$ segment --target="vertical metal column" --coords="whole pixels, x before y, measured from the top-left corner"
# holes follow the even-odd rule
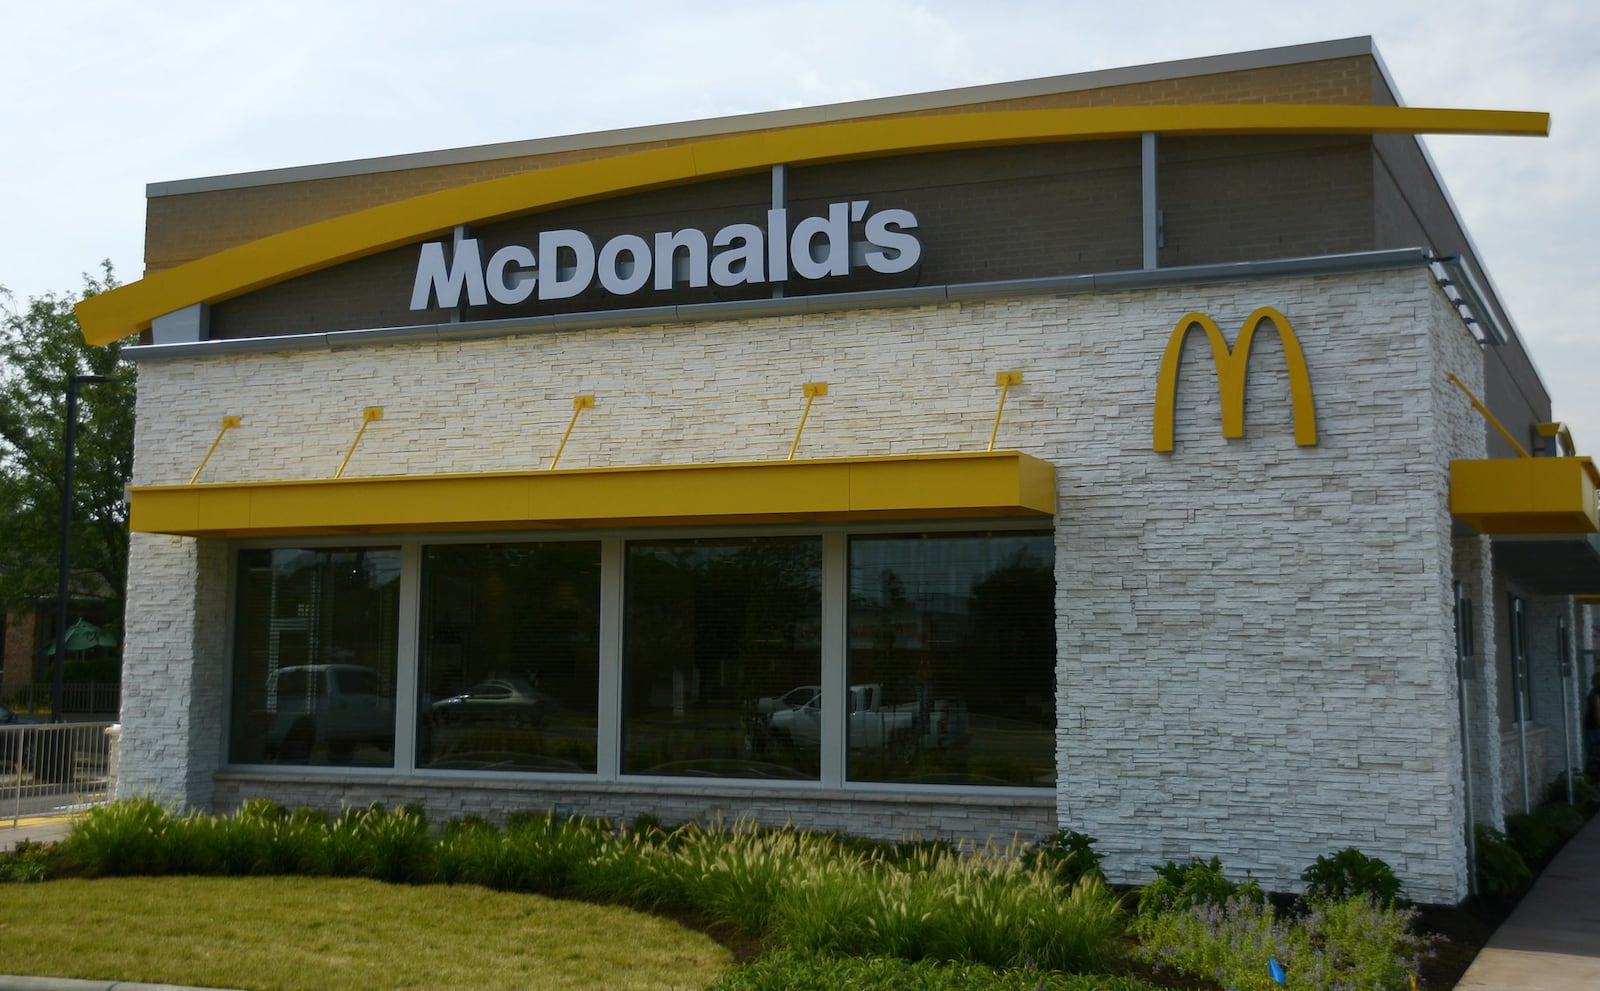
[[[1562,616],[1558,618],[1557,635],[1557,655],[1562,685],[1561,702],[1563,729],[1564,757],[1564,774],[1567,792],[1567,801],[1570,806],[1574,799],[1572,737],[1569,703],[1572,699],[1572,673],[1571,656],[1568,646],[1568,626],[1566,617]]]
[[[1157,176],[1157,135],[1153,132],[1144,132],[1141,137],[1142,217],[1143,268],[1150,271],[1159,267],[1158,251],[1161,239],[1161,228],[1158,201]]]
[[[1514,594],[1510,599],[1511,621],[1510,634],[1519,739],[1519,761],[1521,776],[1521,786],[1525,813],[1531,812],[1531,797],[1529,788],[1526,723],[1528,718],[1526,699],[1527,688],[1524,615],[1524,601]]]
[[[776,211],[785,210],[787,197],[787,165],[779,163],[771,167],[771,210]],[[776,299],[785,296],[784,282],[775,278],[771,278],[771,296]],[[769,257],[773,247],[768,244]],[[786,244],[782,250],[788,251]],[[773,231],[769,230],[769,236]]]
[[[1464,777],[1465,825],[1468,860],[1469,894],[1477,895],[1477,870],[1474,803],[1472,779],[1472,754],[1468,692],[1468,666],[1473,653],[1472,600],[1463,597],[1461,583],[1457,580],[1454,585],[1458,688],[1458,702],[1462,739],[1462,756]]]

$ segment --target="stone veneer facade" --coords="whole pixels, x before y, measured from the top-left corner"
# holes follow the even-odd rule
[[[1058,788],[1031,797],[969,790],[898,792],[610,781],[225,768],[230,544],[136,534],[130,573],[121,794],[155,793],[196,806],[229,807],[254,794],[310,804],[422,801],[436,817],[534,807],[627,818],[647,810],[666,819],[742,815],[896,839],[907,832],[971,839],[1035,838],[1058,825],[1095,835],[1113,881],[1139,881],[1163,859],[1215,855],[1273,888],[1292,889],[1311,860],[1350,844],[1392,863],[1418,901],[1457,901],[1466,894],[1461,732],[1451,615],[1453,579],[1479,590],[1479,643],[1494,643],[1485,540],[1453,538],[1447,496],[1449,460],[1485,456],[1484,427],[1446,375],[1482,390],[1481,353],[1426,269],[1051,296],[1024,296],[901,309],[845,311],[472,340],[149,361],[141,367],[134,485],[186,482],[225,413],[244,416],[205,469],[209,483],[331,477],[355,434],[362,406],[384,405],[346,471],[347,476],[521,470],[548,465],[578,392],[597,395],[562,456],[562,468],[782,459],[798,418],[800,382],[829,382],[808,421],[799,457],[838,457],[982,450],[994,415],[996,371],[1021,369],[1025,382],[1010,392],[997,446],[1038,456],[1057,467],[1056,557]],[[1182,362],[1174,453],[1150,451],[1156,372],[1175,322],[1193,310],[1211,315],[1231,341],[1248,313],[1264,305],[1283,311],[1299,335],[1314,388],[1319,444],[1294,446],[1283,352],[1275,334],[1259,333],[1250,361],[1244,439],[1223,440],[1211,357],[1202,335],[1190,334]],[[1499,728],[1491,697],[1471,717],[1475,819],[1499,821]]]

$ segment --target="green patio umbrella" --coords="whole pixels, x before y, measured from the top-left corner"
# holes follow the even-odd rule
[[[65,648],[68,653],[89,650],[100,647],[112,647],[118,645],[117,637],[86,620],[80,618],[67,630],[65,638]],[[51,642],[41,650],[41,654],[52,657],[56,648],[55,642]]]

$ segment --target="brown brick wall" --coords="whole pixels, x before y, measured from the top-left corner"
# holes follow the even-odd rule
[[[3,676],[0,680],[0,696],[11,696],[23,687],[32,683],[34,675],[34,659],[39,648],[40,625],[35,610],[18,608],[7,611],[4,624],[3,655]]]
[[[695,138],[674,139],[373,174],[156,197],[147,202],[146,271],[159,270],[273,233],[373,206],[474,181],[624,153],[682,144]],[[1390,102],[1371,58],[1365,56],[1120,86],[884,116],[920,116],[976,110],[1217,102],[1284,102],[1351,103]]]
[[[1368,138],[1265,138],[1182,138],[1161,140],[1157,171],[1166,240],[1159,256],[1161,266],[1209,264],[1370,250],[1374,246],[1372,152]]]

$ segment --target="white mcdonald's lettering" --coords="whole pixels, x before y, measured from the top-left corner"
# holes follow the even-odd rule
[[[709,236],[695,228],[655,233],[652,238],[630,233],[613,236],[599,247],[583,232],[570,229],[543,231],[537,237],[537,250],[514,244],[498,248],[485,263],[477,239],[460,239],[449,252],[444,241],[422,244],[409,306],[413,310],[522,303],[535,296],[541,301],[571,298],[591,288],[596,280],[607,293],[626,297],[649,287],[656,291],[778,282],[793,278],[816,280],[848,276],[859,263],[879,275],[908,271],[920,261],[921,244],[912,232],[919,224],[912,211],[892,208],[869,213],[869,200],[830,203],[825,215],[805,217],[790,227],[788,209],[768,210],[766,228],[750,223],[729,224]]]
[[[1159,368],[1153,428],[1153,451],[1173,451],[1176,384],[1183,345],[1191,329],[1200,328],[1208,339],[1217,374],[1222,416],[1222,433],[1225,438],[1243,437],[1245,385],[1249,353],[1257,328],[1268,322],[1278,330],[1287,365],[1296,445],[1313,447],[1317,442],[1315,412],[1307,364],[1295,332],[1285,314],[1271,307],[1261,307],[1247,316],[1238,338],[1230,348],[1218,325],[1207,315],[1193,311],[1180,319],[1171,334]]]

